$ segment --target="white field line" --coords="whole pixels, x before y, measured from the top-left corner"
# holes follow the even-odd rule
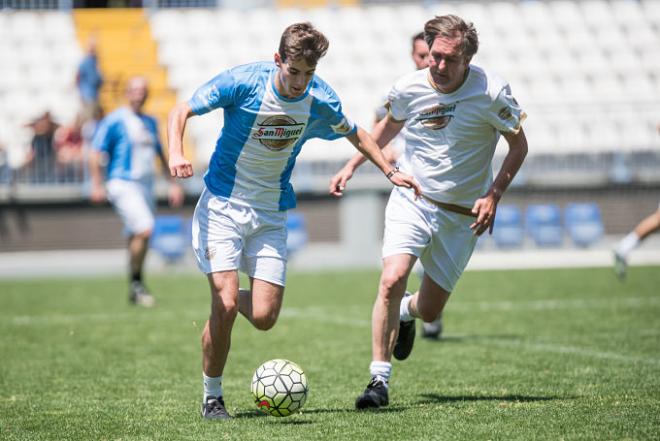
[[[605,351],[599,351],[592,348],[551,344],[542,342],[488,339],[486,345],[507,348],[513,348],[537,352],[554,353],[564,355],[572,355],[600,360],[616,361],[633,364],[641,363],[653,366],[660,366],[660,358],[652,358],[628,355]],[[71,324],[93,322],[111,322],[135,320],[136,315],[125,313],[117,314],[58,315],[41,317],[37,316],[20,316],[2,320],[17,326],[25,326],[49,324]],[[314,307],[312,308],[284,308],[281,313],[282,317],[310,320],[321,323],[359,328],[367,328],[371,326],[370,320],[353,318],[330,313],[322,308]],[[191,321],[193,326],[201,328],[200,323],[195,321],[205,316],[201,314],[152,311],[151,318],[156,319],[171,318]],[[589,308],[594,305],[601,305],[590,300],[574,300],[569,302],[564,306],[573,308],[576,304],[583,308]],[[641,307],[648,307],[647,299],[641,298],[634,299],[630,298],[625,300],[628,306]],[[493,302],[474,303],[472,306],[478,305],[482,309],[493,310]],[[547,303],[541,302],[529,302],[533,308],[538,309]],[[555,308],[560,301],[553,301],[550,305]],[[521,303],[511,303],[519,307]],[[610,302],[610,307],[615,306]]]
[[[653,358],[621,354],[612,352],[594,350],[587,347],[581,347],[551,344],[549,343],[540,343],[525,341],[509,341],[493,339],[488,339],[488,345],[493,345],[501,347],[522,349],[536,352],[540,352],[572,355],[603,360],[616,361],[628,363],[641,363],[660,367],[660,358]]]
[[[625,297],[621,296],[613,300],[611,298],[595,299],[580,299],[580,298],[564,300],[552,299],[547,299],[524,301],[471,302],[460,302],[455,304],[449,303],[447,307],[448,310],[461,311],[488,310],[486,311],[538,311],[572,309],[593,309],[634,308],[660,306],[660,297]]]
[[[643,308],[660,306],[660,297],[628,297],[613,299],[581,299],[559,300],[551,299],[527,301],[463,302],[448,305],[448,311],[466,312],[475,311],[540,311],[568,309],[573,310],[591,310],[621,308]],[[73,314],[28,315],[14,316],[0,316],[0,324],[9,324],[17,326],[50,325],[60,325],[95,322],[120,322],[138,320],[145,320],[175,319],[195,321],[205,321],[208,315],[208,311],[161,311],[155,309],[138,316],[129,312],[111,313]],[[370,321],[366,319],[355,319],[353,313],[359,313],[353,305],[345,309],[337,308],[330,310],[318,307],[296,308],[283,308],[280,317],[310,318],[332,324],[358,326],[370,326]],[[346,315],[347,310],[350,314]]]

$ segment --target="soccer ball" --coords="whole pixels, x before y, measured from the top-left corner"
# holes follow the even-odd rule
[[[274,359],[265,362],[255,370],[252,380],[251,390],[258,408],[271,415],[279,417],[285,417],[299,411],[306,401],[308,390],[308,383],[304,371],[296,364],[290,361],[282,359]]]

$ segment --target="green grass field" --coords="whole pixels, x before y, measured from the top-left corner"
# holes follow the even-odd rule
[[[198,416],[201,391],[200,333],[209,309],[206,281],[201,275],[151,275],[148,282],[160,302],[152,311],[128,306],[124,278],[18,281],[0,280],[0,440],[391,440],[564,439],[577,440],[660,439],[660,270],[656,267],[634,267],[625,285],[617,282],[610,269],[473,272],[465,273],[445,311],[446,337],[438,343],[419,339],[409,360],[394,363],[389,407],[381,411],[355,412],[354,399],[368,381],[370,354],[370,316],[378,274],[374,272],[290,274],[280,322],[270,332],[255,331],[242,317],[237,321],[223,388],[230,412],[237,417],[231,421],[207,422]],[[289,358],[306,369],[311,389],[303,413],[287,418],[261,416],[252,402],[249,385],[254,368],[269,358]]]

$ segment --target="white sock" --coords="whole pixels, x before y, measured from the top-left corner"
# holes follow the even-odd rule
[[[207,397],[211,396],[217,398],[223,396],[222,385],[222,376],[216,377],[208,377],[203,372],[203,381],[204,391],[203,402],[206,402]]]
[[[639,245],[640,239],[634,231],[624,237],[618,244],[616,250],[617,253],[625,258],[631,251]]]
[[[388,384],[391,373],[392,368],[392,364],[390,362],[380,361],[372,361],[370,364],[370,373],[372,377],[375,377],[380,380],[388,387]]]
[[[404,295],[400,305],[400,320],[406,322],[414,320],[415,318],[410,314],[409,307],[410,302],[413,296],[411,295]],[[410,293],[405,293],[408,294]]]

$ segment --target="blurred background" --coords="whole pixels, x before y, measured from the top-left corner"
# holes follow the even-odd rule
[[[89,273],[124,270],[126,263],[121,223],[110,207],[89,204],[88,145],[98,119],[123,104],[125,80],[136,73],[148,77],[151,93],[145,111],[158,116],[163,141],[167,113],[177,101],[187,100],[196,88],[224,69],[247,62],[272,59],[284,27],[296,21],[310,21],[327,35],[332,45],[316,71],[339,92],[346,114],[367,130],[372,126],[376,109],[396,78],[412,70],[411,39],[432,16],[453,13],[475,23],[482,44],[473,61],[506,77],[528,117],[523,125],[529,142],[529,156],[501,203],[494,235],[482,238],[470,265],[477,268],[611,265],[613,244],[658,206],[660,191],[660,0],[391,1],[359,0],[122,0],[0,0],[0,275]],[[340,201],[327,196],[328,180],[355,151],[346,140],[331,142],[312,140],[301,151],[292,179],[299,205],[290,215],[290,244],[293,269],[378,267],[385,204],[390,185],[374,167],[364,166],[351,182],[350,191]],[[189,242],[189,220],[202,187],[202,178],[223,122],[221,110],[189,121],[185,151],[195,167],[195,176],[185,182],[186,204],[176,212],[167,208],[165,181],[159,183],[160,207],[149,265],[169,268],[194,268]],[[96,54],[103,85],[91,106],[81,86],[90,54]],[[660,240],[651,237],[632,258],[632,263],[660,264]],[[500,144],[493,164],[496,172],[506,151]]]

